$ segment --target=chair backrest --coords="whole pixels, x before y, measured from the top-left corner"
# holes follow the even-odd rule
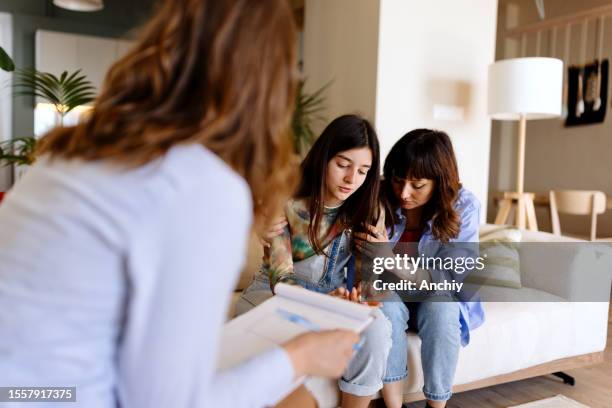
[[[551,190],[549,194],[550,201],[551,219],[553,233],[557,235],[561,235],[561,231],[558,214],[561,213],[576,215],[591,215],[591,225],[590,238],[593,242],[596,238],[596,231],[597,215],[605,212],[606,208],[606,194],[600,191],[580,190]]]

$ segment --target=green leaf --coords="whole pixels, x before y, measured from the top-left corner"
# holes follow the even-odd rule
[[[13,164],[28,165],[33,163],[35,159],[34,152],[35,154],[37,139],[32,136],[27,137],[20,137],[0,143],[0,163],[4,166]]]
[[[70,75],[66,80],[68,82],[73,80],[81,71],[80,69]],[[81,76],[80,78],[85,78],[85,76]]]
[[[60,115],[64,115],[80,105],[86,104],[94,100],[96,96],[96,90],[92,83],[78,70],[71,73],[65,71],[58,77],[50,73],[41,72],[33,69],[23,69],[17,71],[15,76],[14,89],[16,95],[27,95],[41,98],[55,106],[55,108]]]
[[[10,57],[2,47],[0,47],[0,69],[10,72],[15,70],[15,66],[13,61]]]

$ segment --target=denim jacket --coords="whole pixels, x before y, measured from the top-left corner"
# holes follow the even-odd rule
[[[478,251],[480,215],[480,203],[474,194],[462,187],[455,203],[455,208],[459,213],[461,225],[459,233],[457,238],[450,240],[450,242],[473,243],[473,245],[460,246],[461,248],[445,246],[432,235],[432,220],[428,221],[418,244],[419,253],[429,257],[450,257],[463,256],[478,257]],[[470,330],[474,330],[484,322],[484,310],[479,299],[474,298],[467,301],[460,301],[461,340],[463,347],[469,343],[470,335]],[[439,282],[444,279],[462,281],[466,274],[458,274],[451,270],[430,270],[434,282]],[[396,212],[398,222],[394,226],[394,232],[389,241],[394,243],[398,242],[405,228],[406,220],[399,207]],[[388,229],[388,234],[391,235],[391,229]]]
[[[351,256],[349,248],[349,236],[345,230],[331,242],[325,250],[328,255],[315,255],[294,264],[294,275],[298,284],[307,289],[323,293],[328,293],[343,285],[345,281],[345,268]]]

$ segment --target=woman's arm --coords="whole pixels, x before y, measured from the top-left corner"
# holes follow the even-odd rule
[[[479,237],[480,215],[480,205],[475,197],[464,203],[462,207],[458,209],[461,219],[461,223],[458,236],[447,244],[442,244],[434,243],[438,248],[434,256],[438,258],[446,259],[451,258],[456,259],[460,258],[476,260],[479,256]],[[439,282],[455,280],[459,282],[463,281],[469,274],[473,268],[466,268],[460,274],[457,270],[449,269],[431,269],[429,272],[434,282]]]
[[[282,347],[277,347],[223,372],[217,372],[221,333],[232,292],[245,259],[247,236],[251,220],[248,191],[243,184],[224,180],[223,188],[213,185],[203,191],[177,192],[153,214],[148,214],[140,228],[135,228],[125,265],[129,291],[127,295],[125,318],[119,339],[117,392],[121,406],[148,407],[261,407],[273,404],[289,392],[297,376],[306,375],[336,376],[346,366],[354,344],[358,339],[355,333],[344,331],[309,333],[291,340]],[[209,189],[218,191],[213,197],[208,193]]]
[[[236,367],[217,374],[214,379],[212,386],[214,392],[207,406],[216,407],[260,407],[262,402],[267,406],[273,405],[286,395],[296,380],[305,376],[312,375],[337,378],[344,372],[349,359],[352,355],[354,344],[359,340],[356,333],[344,330],[333,330],[315,333],[305,333],[290,340],[281,347],[266,352]],[[274,376],[260,380],[263,366],[269,372],[273,372]],[[240,392],[236,392],[238,384]]]
[[[260,407],[271,404],[290,390],[295,374],[291,360],[285,350],[277,348],[222,373],[217,373],[220,337],[230,299],[245,259],[248,232],[251,224],[250,193],[244,181],[236,176],[214,174],[215,167],[211,164],[212,169],[200,179],[203,186],[180,184],[170,197],[161,197],[151,212],[142,215],[143,219],[133,230],[130,247],[127,252],[125,266],[129,289],[118,351],[118,393],[121,406],[148,407],[179,407],[243,406]]]

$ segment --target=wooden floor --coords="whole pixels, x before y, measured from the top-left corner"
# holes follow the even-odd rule
[[[446,406],[450,408],[502,408],[525,403],[561,394],[593,408],[612,408],[612,305],[609,316],[607,344],[604,355],[604,363],[590,367],[573,370],[566,372],[576,378],[576,386],[571,386],[563,384],[562,380],[551,375],[533,378],[471,391],[455,394]],[[407,404],[409,408],[424,408],[424,401]]]

